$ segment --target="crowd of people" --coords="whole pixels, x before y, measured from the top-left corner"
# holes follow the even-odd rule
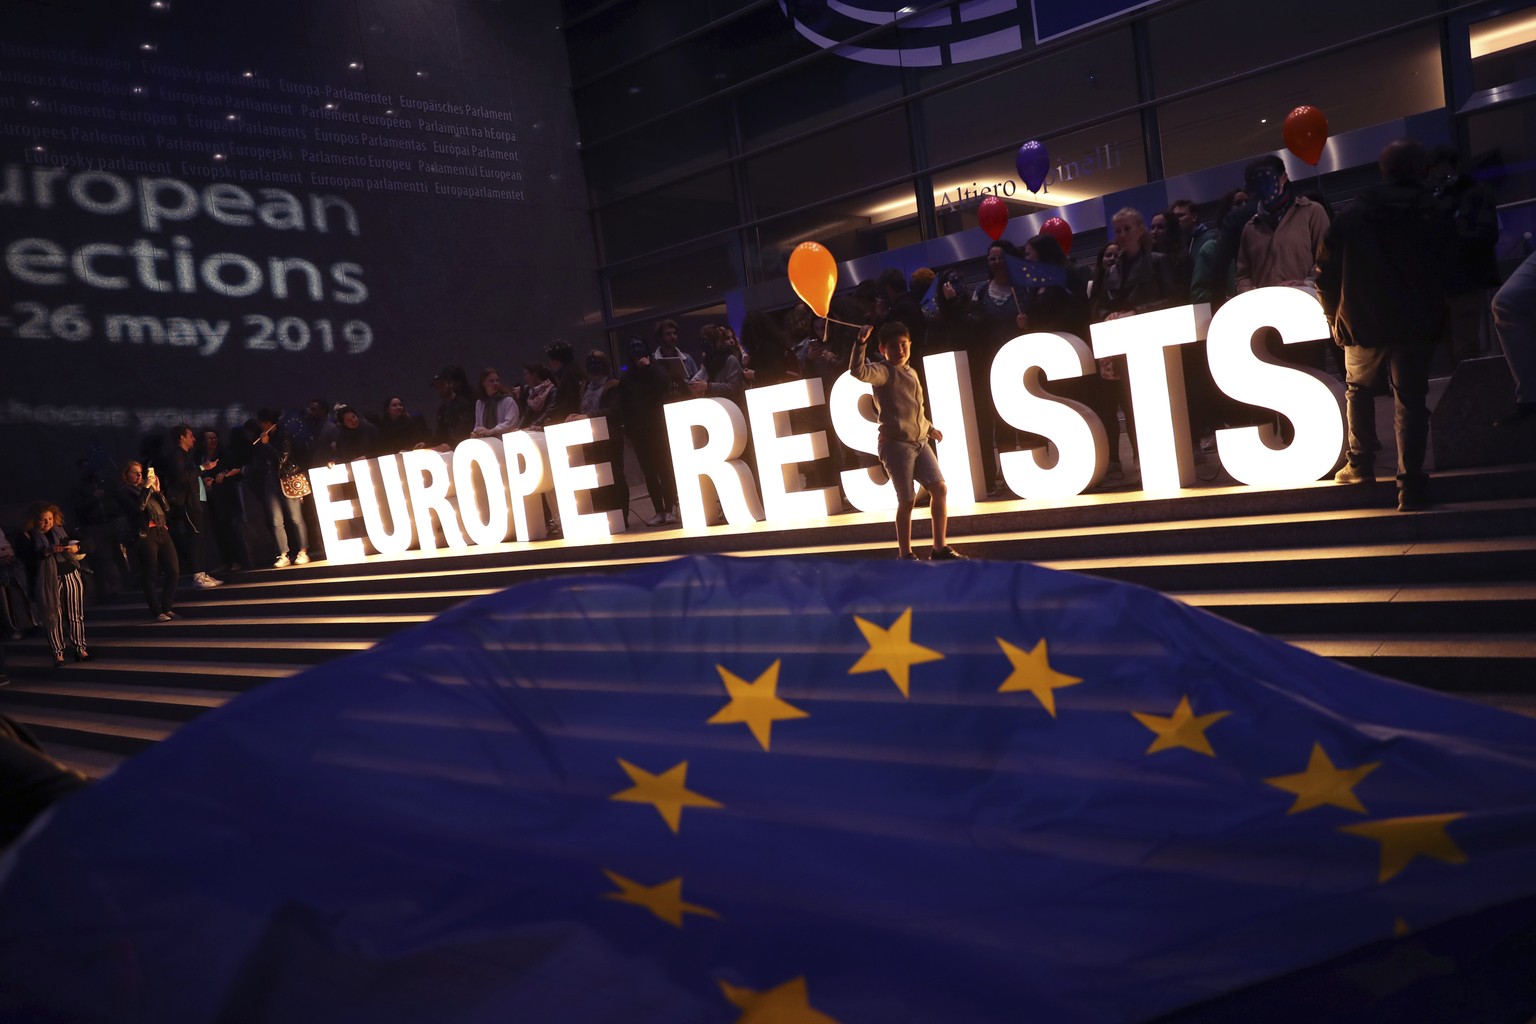
[[[1302,193],[1272,154],[1249,163],[1241,186],[1220,197],[1210,223],[1200,222],[1197,203],[1183,198],[1149,217],[1129,206],[1113,214],[1109,239],[1090,267],[1073,264],[1055,236],[1041,234],[1018,247],[1001,240],[986,250],[985,279],[969,283],[960,266],[905,274],[892,268],[834,298],[828,319],[817,319],[807,307],[747,314],[740,339],[729,325],[706,324],[690,346],[670,318],[623,346],[618,367],[604,348],[579,358],[568,343],[555,342],[508,387],[496,367],[483,368],[472,385],[460,366],[446,365],[430,380],[439,400],[429,422],[395,394],[373,411],[314,397],[298,415],[267,407],[228,437],[184,423],[143,441],[139,458],[110,469],[86,459],[67,507],[39,501],[20,530],[0,537],[0,638],[35,629],[46,636],[56,665],[89,658],[82,612],[87,583],[110,596],[134,576],[153,620],[175,620],[177,587],[217,588],[216,572],[266,565],[282,568],[311,561],[314,514],[305,469],[429,446],[447,452],[460,442],[601,414],[610,430],[594,457],[613,466],[614,481],[594,494],[596,508],[631,514],[624,446],[632,448],[649,502],[648,526],[678,523],[677,492],[665,428],[665,404],[705,395],[745,406],[748,388],[818,378],[827,392],[844,372],[883,382],[920,369],[923,355],[951,351],[967,352],[987,495],[1003,496],[996,453],[1045,443],[1012,424],[1011,409],[995,407],[989,386],[991,363],[1002,345],[1024,332],[1068,332],[1087,339],[1091,324],[1198,301],[1217,307],[1240,293],[1274,284],[1311,288],[1322,303],[1336,342],[1281,345],[1278,332],[1266,331],[1269,358],[1335,374],[1345,381],[1349,452],[1336,478],[1345,484],[1375,480],[1376,435],[1373,402],[1379,378],[1388,377],[1395,400],[1400,508],[1419,509],[1430,501],[1423,464],[1429,417],[1425,402],[1431,352],[1444,341],[1457,359],[1482,354],[1481,327],[1489,312],[1516,381],[1516,404],[1501,426],[1536,415],[1536,255],[1497,294],[1497,213],[1489,189],[1458,171],[1455,150],[1400,139],[1381,153],[1381,182],[1363,191],[1338,218],[1322,195]],[[1102,420],[1110,443],[1106,487],[1122,481],[1121,424],[1137,459],[1135,413],[1123,356],[1098,360],[1096,374],[1047,385],[1051,393],[1083,403]],[[1236,404],[1214,386],[1201,344],[1182,346],[1193,446],[1208,452],[1218,427],[1271,422],[1283,439],[1290,424],[1268,411]],[[808,486],[838,487],[841,472],[869,459],[841,447],[823,405],[796,414],[795,430],[825,430],[830,455],[804,467]],[[902,373],[863,372],[856,356],[878,331],[881,350],[901,353]],[[918,502],[934,499],[942,484],[926,460],[916,462],[919,481],[934,485]],[[924,408],[919,415],[926,447],[937,439]],[[551,535],[560,535],[557,510],[546,508]]]

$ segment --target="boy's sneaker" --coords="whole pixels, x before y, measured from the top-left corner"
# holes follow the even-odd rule
[[[215,580],[206,573],[200,572],[195,574],[193,578],[194,586],[200,589],[210,589],[221,585],[220,581]]]
[[[899,560],[906,560],[917,561],[919,559],[916,553],[911,551],[899,552],[898,555]]]
[[[289,566],[292,564],[287,554],[283,553],[277,558],[273,564],[273,568],[284,568]]]
[[[929,556],[931,561],[961,560],[967,557],[949,545],[941,548],[934,548]]]
[[[304,565],[310,563],[310,557],[308,556],[307,551],[301,550],[293,559],[294,564],[299,565]]]

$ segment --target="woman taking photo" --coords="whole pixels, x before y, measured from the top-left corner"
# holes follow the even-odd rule
[[[62,668],[67,643],[76,661],[91,660],[86,648],[83,619],[84,589],[75,555],[79,553],[79,545],[65,531],[58,506],[48,503],[37,503],[30,509],[26,524],[25,555],[31,565],[34,596],[39,617],[46,629],[56,669]]]

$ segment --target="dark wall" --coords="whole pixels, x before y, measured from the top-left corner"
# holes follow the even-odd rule
[[[535,357],[556,336],[581,346],[597,340],[600,308],[558,0],[198,0],[0,0],[0,450],[6,466],[0,504],[62,494],[78,457],[92,451],[117,461],[137,451],[139,436],[182,420],[226,430],[266,404],[294,410],[313,394],[374,411],[393,393],[429,417],[435,402],[427,380],[444,363],[504,368]]]

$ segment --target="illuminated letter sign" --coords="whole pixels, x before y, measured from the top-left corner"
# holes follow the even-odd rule
[[[1240,294],[1224,305],[1211,323],[1207,347],[1211,373],[1220,389],[1235,400],[1276,410],[1293,422],[1296,435],[1289,446],[1276,450],[1264,442],[1274,436],[1273,424],[1221,429],[1215,434],[1222,465],[1233,478],[1248,485],[1287,487],[1314,482],[1332,470],[1342,450],[1344,430],[1339,401],[1320,372],[1293,365],[1280,365],[1263,360],[1253,350],[1253,335],[1265,326],[1277,329],[1285,345],[1329,338],[1327,320],[1314,294],[1302,288],[1267,287]]]
[[[447,547],[451,550],[462,550],[467,546],[460,528],[457,512],[449,499],[453,491],[453,481],[449,459],[445,454],[429,449],[405,451],[401,454],[412,513],[421,550],[434,550],[438,541],[432,526],[431,515],[436,513]]]
[[[546,538],[547,530],[541,495],[550,491],[552,487],[548,466],[546,440],[542,432],[517,431],[502,436],[502,442],[507,482],[510,494],[510,506],[516,538],[520,541],[536,541]]]
[[[705,482],[720,502],[727,521],[734,526],[749,526],[762,518],[762,506],[748,468],[739,458],[746,446],[747,432],[745,418],[735,403],[723,398],[700,398],[666,405],[664,409],[677,486],[679,508],[684,527],[697,530],[710,524],[705,508]]]
[[[550,468],[565,539],[576,541],[610,541],[614,533],[624,531],[624,508],[602,512],[594,511],[593,490],[613,484],[614,475],[610,463],[572,465],[571,449],[609,439],[607,418],[598,417],[548,425],[544,431]]]
[[[1340,403],[1325,374],[1268,361],[1252,349],[1257,331],[1272,326],[1287,345],[1328,337],[1328,326],[1314,294],[1300,288],[1264,288],[1236,297],[1212,319],[1206,304],[1145,313],[1092,325],[1093,350],[1073,334],[1037,332],[1013,338],[994,357],[989,385],[1002,423],[1046,437],[1058,451],[1051,466],[1040,449],[999,454],[1000,469],[1009,487],[1029,501],[1077,496],[1100,479],[1110,456],[1103,424],[1085,405],[1044,391],[1046,382],[1079,379],[1092,373],[1093,357],[1126,356],[1136,417],[1144,492],[1171,494],[1193,483],[1193,455],[1179,347],[1207,336],[1211,375],[1223,392],[1240,402],[1274,409],[1295,423],[1295,438],[1287,448],[1275,447],[1272,425],[1217,430],[1218,455],[1232,477],[1251,486],[1287,487],[1313,482],[1333,469],[1345,438]],[[449,550],[546,538],[546,496],[552,492],[569,543],[603,542],[624,529],[624,508],[596,512],[593,492],[614,482],[613,466],[605,462],[582,464],[573,451],[611,438],[606,418],[596,417],[460,443],[451,454],[420,450],[310,470],[321,537],[333,562],[356,562],[372,550],[387,557],[440,546],[431,516],[436,515]],[[710,525],[712,502],[718,498],[728,523],[743,528],[768,516],[774,525],[823,522],[836,513],[837,488],[803,486],[799,478],[806,464],[827,458],[831,446],[825,431],[794,433],[790,414],[826,401],[821,380],[812,378],[747,391],[750,425],[737,404],[720,397],[666,404],[664,412],[684,526],[695,531]],[[946,439],[937,447],[953,513],[973,509],[984,455],[975,434],[968,356],[961,352],[930,355],[923,362],[933,420]],[[827,410],[837,438],[849,449],[878,458],[878,431],[871,387],[843,372],[833,384]],[[842,494],[857,510],[875,513],[895,509],[895,493],[879,462],[841,473]],[[750,437],[754,441],[760,482],[740,458]],[[357,500],[332,493],[351,482]]]
[[[505,485],[501,445],[489,439],[471,438],[459,443],[451,455],[458,510],[470,542],[475,545],[503,543],[507,538],[510,526],[508,495]]]
[[[353,475],[358,492],[365,532],[369,542],[379,553],[388,556],[397,556],[409,550],[415,544],[415,523],[405,492],[399,455],[388,455],[375,460],[361,460],[353,464]],[[388,532],[384,527],[383,509],[379,503],[373,480],[373,468],[378,471],[384,489],[389,519],[394,529]]]
[[[948,511],[951,516],[972,511],[985,480],[979,443],[970,425],[975,422],[974,400],[967,352],[931,354],[923,359],[929,403],[934,423],[945,439],[937,445],[938,460],[948,488]]]
[[[1093,356],[1086,343],[1072,334],[1038,332],[1013,338],[994,357],[991,374],[991,388],[1000,418],[1017,429],[1041,434],[1056,444],[1058,455],[1054,466],[1047,468],[1042,464],[1040,450],[1002,452],[999,457],[1000,468],[1010,489],[1028,499],[1072,497],[1083,492],[1101,477],[1108,463],[1106,430],[1097,416],[1080,403],[1047,394],[1041,381],[1080,378],[1094,372]]]
[[[357,516],[357,505],[350,499],[334,500],[329,492],[332,486],[345,484],[351,476],[348,465],[330,465],[311,469],[309,473],[322,542],[328,560],[334,563],[348,563],[360,561],[366,553],[364,542],[359,538],[342,539],[339,535],[338,522],[354,520]],[[358,465],[366,468],[366,460]]]
[[[1170,494],[1194,483],[1195,473],[1181,358],[1176,346],[1192,343],[1205,336],[1211,315],[1208,303],[1143,313],[1092,325],[1093,350],[1099,358],[1121,355],[1127,356],[1128,378],[1138,434],[1138,454],[1144,491],[1150,494]]]
[[[772,523],[819,521],[834,513],[841,503],[836,487],[800,489],[799,464],[828,457],[829,449],[825,431],[802,434],[793,433],[790,421],[792,411],[824,404],[823,383],[818,377],[748,390],[746,397],[765,516]]]
[[[843,445],[853,450],[873,456],[878,456],[878,433],[874,410],[872,386],[844,373],[834,380],[829,411],[834,430]],[[873,512],[893,510],[897,505],[894,489],[879,462],[872,466],[843,471],[840,476],[846,500],[860,511]]]

